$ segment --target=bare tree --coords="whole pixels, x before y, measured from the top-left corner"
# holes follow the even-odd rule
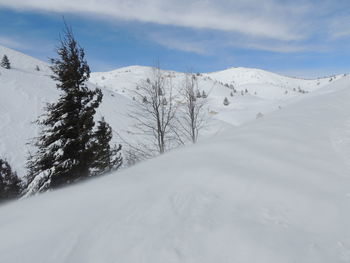
[[[179,122],[185,136],[194,143],[198,141],[199,132],[203,127],[205,123],[204,107],[207,103],[206,99],[207,95],[203,92],[204,96],[196,96],[200,93],[196,76],[192,74],[187,73],[185,77],[184,85],[180,92],[183,97],[183,102],[184,108]]]
[[[153,152],[157,152],[161,154],[173,147],[179,142],[178,137],[174,128],[176,112],[178,107],[175,101],[175,98],[172,92],[172,82],[170,77],[163,74],[159,67],[154,67],[152,77],[140,83],[135,91],[135,99],[133,108],[129,116],[136,121],[135,127],[138,133],[151,139],[144,142],[138,143],[131,148],[134,154],[140,153],[144,156],[154,155]]]

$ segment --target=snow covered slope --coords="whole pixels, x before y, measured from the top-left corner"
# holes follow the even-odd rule
[[[203,90],[210,96],[207,110],[208,116],[211,120],[208,128],[205,132],[208,137],[215,134],[224,127],[234,125],[239,125],[255,119],[259,113],[265,114],[282,108],[297,98],[309,95],[298,91],[299,86],[307,91],[313,91],[329,83],[329,79],[308,81],[284,77],[273,73],[254,69],[245,69],[237,68],[215,73],[203,74],[197,74],[199,90]],[[6,158],[16,171],[22,176],[25,172],[25,161],[28,153],[31,149],[29,143],[31,139],[38,135],[38,127],[32,123],[42,113],[46,103],[55,101],[58,95],[54,81],[49,77],[51,73],[47,64],[19,52],[0,46],[0,58],[6,53],[13,68],[9,70],[0,67],[0,158]],[[112,125],[113,129],[122,135],[124,139],[129,140],[134,139],[130,134],[130,130],[133,123],[127,115],[132,103],[133,91],[139,83],[152,75],[152,69],[148,67],[133,66],[115,70],[110,72],[92,73],[90,87],[99,86],[104,94],[103,102],[99,110],[99,115],[105,116],[107,121]],[[184,74],[172,71],[163,72],[172,78],[176,90],[184,84]],[[223,101],[226,96],[230,100],[230,105],[224,106]],[[115,142],[119,143],[117,136],[114,136]],[[40,71],[35,70],[38,65]]]
[[[259,96],[265,98],[275,98],[281,96],[281,91],[285,94],[291,93],[295,95],[296,93],[301,91],[310,92],[315,90],[333,81],[343,77],[343,75],[339,75],[315,79],[301,79],[284,76],[258,69],[238,67],[239,68],[232,68],[217,72],[205,74],[206,76],[226,84],[237,86],[240,90],[247,89],[250,93],[255,93]]]
[[[59,93],[55,87],[55,83],[50,77],[51,72],[47,64],[26,55],[4,47],[0,46],[0,59],[6,53],[11,63],[11,70],[0,68],[0,158],[6,158],[19,174],[23,176],[26,157],[31,149],[28,144],[32,138],[36,137],[39,131],[36,124],[32,124],[42,112],[47,102],[54,102],[57,98]],[[103,102],[100,108],[100,115],[106,116],[106,120],[110,123],[115,130],[128,127],[129,121],[124,115],[128,104],[130,103],[130,99],[107,90],[103,90],[104,96]],[[37,65],[41,71],[35,70]]]
[[[13,263],[23,262],[32,263],[75,263],[150,262],[154,263],[175,262],[222,263],[233,262],[250,263],[254,262],[269,263],[323,263],[350,262],[350,103],[350,78],[346,77],[302,98],[286,107],[260,119],[228,130],[219,136],[193,146],[180,149],[135,166],[126,170],[81,184],[0,207],[0,262]]]
[[[342,75],[320,79],[308,80],[286,77],[273,73],[257,69],[243,68],[233,68],[213,73],[201,74],[196,74],[199,89],[205,91],[209,96],[209,111],[214,118],[234,125],[239,125],[248,121],[254,120],[259,112],[264,114],[275,110],[287,104],[295,98],[316,90],[335,80],[342,78]],[[91,82],[97,85],[130,98],[134,97],[134,90],[141,80],[145,80],[153,75],[151,67],[131,66],[107,72],[92,73]],[[184,73],[170,71],[164,71],[164,75],[171,76],[175,92],[184,85]],[[224,106],[223,101],[226,96],[230,100],[230,105]]]

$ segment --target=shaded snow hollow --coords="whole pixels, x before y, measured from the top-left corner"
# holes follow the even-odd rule
[[[238,127],[232,127],[215,138],[208,139],[196,145],[176,150],[117,173],[0,207],[0,262],[13,263],[67,263],[124,262],[133,263],[196,262],[201,263],[226,262],[293,263],[350,262],[350,88],[350,78],[346,77],[303,97],[280,110]]]

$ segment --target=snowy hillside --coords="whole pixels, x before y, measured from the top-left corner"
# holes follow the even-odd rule
[[[245,69],[237,68],[215,73],[197,74],[198,86],[201,91],[205,91],[208,95],[207,115],[210,120],[207,129],[203,132],[205,136],[209,137],[228,126],[237,125],[248,122],[275,110],[282,109],[297,98],[309,95],[298,91],[299,85],[303,91],[313,91],[329,83],[329,79],[317,80],[302,80],[284,77],[273,73],[254,69]],[[28,144],[32,138],[38,135],[38,127],[33,123],[42,112],[47,102],[54,102],[58,95],[54,82],[50,77],[50,70],[47,64],[36,59],[10,49],[0,46],[0,58],[6,53],[11,63],[12,69],[8,70],[0,67],[0,156],[7,159],[21,177],[25,172],[25,161],[31,148]],[[138,84],[152,75],[152,69],[148,67],[132,66],[115,70],[110,72],[92,73],[89,86],[93,87],[97,85],[101,88],[104,94],[103,102],[99,110],[99,116],[103,115],[113,128],[117,132],[126,140],[134,140],[130,133],[133,122],[127,115],[132,103],[133,92]],[[165,74],[172,77],[175,92],[183,85],[185,77],[183,73],[165,70]],[[226,96],[230,103],[227,107],[223,105],[223,101]],[[114,142],[119,143],[117,135]]]
[[[25,161],[29,150],[32,150],[28,144],[33,137],[38,136],[39,129],[33,123],[42,112],[47,102],[52,102],[56,100],[59,94],[56,88],[54,82],[50,77],[51,72],[47,64],[31,57],[7,48],[0,46],[0,58],[6,53],[11,63],[11,70],[0,67],[0,88],[1,92],[0,101],[0,154],[1,158],[6,158],[20,175],[24,174]],[[104,99],[100,109],[100,115],[104,115],[115,130],[128,127],[129,123],[128,119],[124,117],[127,106],[131,101],[127,98],[104,89]],[[41,71],[35,70],[37,65]]]
[[[74,186],[3,206],[0,210],[0,262],[54,263],[71,262],[77,263],[148,262],[156,263],[177,262],[220,263],[224,262],[309,263],[350,262],[350,107],[348,102],[350,98],[350,77],[336,81],[261,119],[228,130],[217,137],[202,142],[197,145],[180,149],[114,174]]]
[[[316,90],[328,84],[333,81],[344,77],[340,75],[335,77],[311,80],[307,80],[287,77],[258,69],[240,68],[232,68],[220,72],[210,73],[196,74],[199,89],[205,91],[209,96],[209,111],[214,118],[235,125],[239,125],[248,121],[254,120],[259,112],[263,114],[273,111],[282,107],[287,104],[295,98]],[[136,87],[141,81],[152,77],[152,70],[150,67],[132,66],[107,72],[103,72],[93,73],[90,80],[95,84],[122,95],[132,98]],[[184,73],[169,71],[164,71],[164,74],[172,77],[173,86],[175,91],[183,86],[184,78]],[[230,100],[230,105],[224,106],[223,101],[226,96]]]
[[[279,75],[277,74],[259,69],[246,68],[242,67],[238,67],[236,68],[232,68],[217,72],[210,73],[204,74],[207,76],[224,83],[235,84],[239,86],[251,84],[268,84],[286,88],[296,88],[299,86],[307,90],[312,89],[317,87],[315,86],[322,86],[328,83],[341,77],[341,75],[334,76],[315,79],[301,79]]]

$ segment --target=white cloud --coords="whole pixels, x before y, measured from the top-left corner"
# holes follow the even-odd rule
[[[31,49],[31,47],[23,43],[24,42],[13,38],[12,38],[4,36],[0,36],[0,44],[4,46],[16,49],[27,49],[25,50]]]
[[[334,18],[330,18],[329,27],[329,34],[332,40],[333,39],[334,40],[342,38],[350,37],[350,30],[349,26],[350,20],[350,16],[339,16],[341,17]]]
[[[51,42],[41,38],[25,38],[18,36],[10,36],[0,35],[0,44],[9,48],[25,51],[34,51],[37,53],[46,53],[50,52],[54,50],[54,43]],[[40,49],[38,49],[38,46],[40,46]]]
[[[168,48],[205,55],[212,52],[218,45],[222,48],[229,47],[236,47],[257,50],[262,50],[280,53],[292,53],[308,51],[327,51],[333,47],[334,42],[350,36],[350,31],[347,26],[350,22],[350,18],[347,14],[339,15],[342,8],[350,7],[348,0],[338,0],[343,3],[336,6],[332,0],[295,0],[291,1],[279,0],[74,0],[70,1],[64,0],[0,0],[0,6],[19,10],[70,13],[112,20],[137,21],[141,23],[151,23],[165,25],[185,27],[190,29],[194,32],[202,32],[201,37],[180,34],[171,27],[167,27],[169,33],[164,36],[164,32],[147,32],[149,38],[153,41]],[[224,36],[223,38],[211,38],[212,33]],[[15,42],[7,46],[15,46]],[[329,49],[324,49],[327,44]]]
[[[310,51],[319,52],[325,51],[328,50],[324,47],[319,46],[315,45],[307,45],[288,43],[258,43],[260,42],[251,43],[247,42],[249,43],[242,44],[239,46],[249,49],[259,50],[280,53],[293,53]],[[237,44],[234,45],[238,46]]]
[[[167,36],[160,34],[150,34],[150,39],[158,44],[167,48],[177,50],[194,53],[201,55],[207,55],[209,52],[208,47],[202,44],[198,41],[189,40],[188,38],[181,38],[177,37],[177,38]]]
[[[200,34],[182,33],[177,31],[173,32],[170,30],[163,32],[148,33],[148,39],[158,44],[166,47],[172,49],[195,53],[201,55],[210,55],[214,54],[219,50],[226,50],[229,48],[236,48],[254,50],[268,51],[276,53],[283,53],[314,52],[324,52],[328,50],[326,46],[319,44],[308,44],[291,41],[286,42],[267,39],[257,38],[249,36],[244,36],[236,34],[226,34],[220,33],[208,35],[204,34]]]
[[[158,23],[159,24],[181,26],[200,29],[208,29],[234,32],[252,36],[286,41],[302,39],[305,35],[305,31],[298,28],[297,19],[311,8],[306,5],[291,5],[275,0],[237,0],[233,1],[223,0],[208,0],[204,1],[192,0],[111,0],[76,0],[72,1],[62,0],[0,0],[0,6],[23,10],[40,10],[66,13],[67,12],[86,14],[87,13],[110,18],[144,22]]]
[[[332,38],[336,39],[341,38],[350,37],[350,29],[346,28],[342,28],[344,29],[338,29],[337,31],[333,31],[331,34]]]

